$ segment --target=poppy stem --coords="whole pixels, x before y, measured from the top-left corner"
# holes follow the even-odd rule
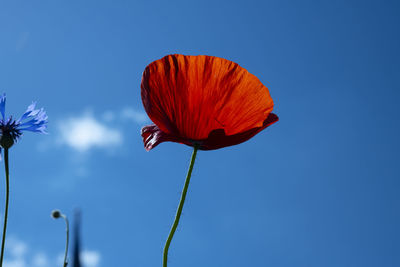
[[[171,229],[164,248],[163,257],[163,267],[167,267],[168,252],[170,244],[179,223],[179,221],[182,211],[186,196],[191,176],[191,175],[195,161],[198,148],[199,147],[195,146],[192,154],[189,168],[180,200],[178,208],[176,213],[174,222]]]
[[[8,154],[8,148],[4,148],[4,161],[5,165],[6,183],[6,200],[4,218],[4,224],[3,228],[2,241],[0,259],[0,267],[2,267],[3,261],[4,252],[5,242],[6,233],[7,225],[8,214],[9,198],[9,173]]]
[[[60,210],[53,210],[51,214],[51,218],[52,217],[55,219],[63,218],[65,222],[66,226],[66,241],[65,252],[64,256],[63,267],[66,267],[68,264],[68,259],[67,261],[69,242],[69,221],[67,216],[63,214],[62,214]]]
[[[66,267],[68,264],[67,257],[68,253],[69,239],[69,221],[67,217],[63,214],[61,214],[61,217],[65,220],[66,226],[66,245],[64,259],[63,267]]]

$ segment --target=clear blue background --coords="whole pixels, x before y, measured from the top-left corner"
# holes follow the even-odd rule
[[[190,147],[174,143],[164,143],[149,153],[144,150],[139,131],[142,124],[117,121],[108,122],[107,126],[122,131],[124,144],[113,148],[95,148],[83,153],[55,142],[59,134],[58,125],[68,118],[79,115],[89,108],[100,122],[103,112],[126,106],[143,111],[140,95],[141,73],[147,64],[170,53],[215,55],[235,61],[255,75],[270,89],[280,121],[247,142],[237,146],[199,153],[180,225],[171,246],[169,266],[262,267],[396,267],[400,266],[399,125],[400,72],[399,1],[294,1],[283,0],[261,1],[171,1],[18,0],[12,1],[0,0],[0,90],[7,93],[7,114],[20,115],[33,99],[45,108],[49,116],[49,135],[45,136],[27,133],[11,151],[11,202],[8,234],[28,244],[31,255],[42,250],[50,259],[63,252],[64,228],[62,221],[53,221],[49,216],[51,210],[57,207],[72,218],[74,208],[80,207],[83,213],[82,246],[101,254],[100,267],[148,267],[161,266],[162,251],[179,199],[191,153]],[[77,169],[86,169],[84,175],[78,175]]]

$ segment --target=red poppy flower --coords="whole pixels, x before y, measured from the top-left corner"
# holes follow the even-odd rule
[[[147,66],[143,74],[141,86],[141,95],[145,110],[154,124],[143,127],[141,132],[146,150],[150,150],[162,142],[171,141],[197,147],[202,150],[210,150],[238,144],[247,140],[278,120],[278,116],[272,113],[273,102],[268,90],[256,77],[234,62],[221,58],[209,56],[197,56],[169,55],[161,59],[153,62]]]

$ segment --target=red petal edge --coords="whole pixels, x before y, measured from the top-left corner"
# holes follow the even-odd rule
[[[179,138],[177,138],[166,133],[160,130],[160,129],[157,125],[153,124],[145,126],[141,129],[141,134],[143,139],[145,150],[149,151],[155,147],[159,144],[167,141],[178,142]]]
[[[144,146],[147,151],[151,150],[159,144],[163,142],[169,141],[186,144],[186,145],[193,146],[198,145],[200,150],[212,150],[239,144],[249,139],[258,133],[279,120],[278,116],[274,113],[270,113],[264,121],[262,126],[260,127],[253,128],[247,131],[233,135],[227,136],[223,129],[217,129],[212,131],[209,135],[207,139],[197,140],[190,140],[170,135],[161,131],[159,127],[154,124],[143,127],[141,131],[141,134],[143,138]]]

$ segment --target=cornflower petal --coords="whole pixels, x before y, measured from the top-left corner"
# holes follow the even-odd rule
[[[46,113],[42,107],[36,117],[37,120],[40,121],[47,121],[48,117]]]
[[[24,128],[19,128],[19,130],[24,131],[38,132],[46,134],[48,133],[46,132],[47,126],[45,125],[32,125],[32,126]]]
[[[45,132],[45,131],[47,127],[47,116],[45,115],[41,117],[43,118],[35,118],[31,120],[19,125],[18,129],[22,131],[28,131],[41,132]]]
[[[33,132],[46,133],[48,116],[47,115],[43,108],[39,109],[36,109],[36,102],[34,102],[30,105],[28,107],[21,117],[17,120],[14,120],[11,115],[7,120],[5,117],[5,105],[6,97],[4,93],[0,98],[0,113],[2,113],[3,118],[0,122],[0,129],[1,133],[0,138],[0,145],[10,147],[13,143],[17,142],[21,135],[23,131],[29,131]],[[5,141],[7,138],[8,142]]]
[[[19,122],[20,122],[28,118],[29,117],[35,116],[39,111],[40,110],[35,110],[36,102],[34,102],[30,105],[29,105],[27,109],[18,121]]]
[[[5,120],[5,107],[6,99],[6,95],[4,92],[3,94],[0,98],[0,112],[2,115],[3,120]]]

